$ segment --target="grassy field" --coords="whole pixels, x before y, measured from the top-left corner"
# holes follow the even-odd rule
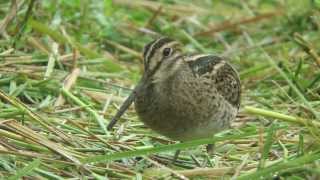
[[[308,0],[240,0],[205,0],[201,1],[181,0],[162,0],[158,1],[136,0],[63,0],[59,1],[41,0],[1,0],[0,5],[0,171],[0,179],[107,179],[287,179],[320,179],[320,129],[320,2]],[[142,70],[142,59],[141,52],[145,44],[161,35],[166,35],[178,40],[184,44],[185,51],[217,54],[228,58],[239,72],[242,84],[241,108],[237,119],[232,125],[232,129],[222,132],[211,138],[181,143],[162,137],[144,126],[138,119],[133,107],[129,109],[112,131],[107,131],[105,127],[141,76]],[[214,155],[208,155],[205,150],[205,143],[216,143]],[[183,150],[177,162],[172,163],[173,154],[179,149]]]

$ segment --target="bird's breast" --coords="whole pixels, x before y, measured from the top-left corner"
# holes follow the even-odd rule
[[[144,122],[147,126],[161,134],[176,140],[183,140],[193,138],[207,137],[223,129],[229,125],[229,121],[235,117],[230,110],[230,106],[217,92],[212,86],[205,87],[201,81],[196,81],[186,78],[186,74],[180,74],[166,82],[161,82],[164,84],[151,84],[143,86],[140,92],[138,92],[135,102],[135,107],[140,120]]]

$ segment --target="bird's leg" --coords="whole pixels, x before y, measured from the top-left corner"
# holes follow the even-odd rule
[[[111,130],[115,124],[116,124],[119,119],[130,106],[134,101],[136,96],[136,94],[140,89],[140,82],[134,89],[132,93],[129,96],[124,102],[121,106],[119,110],[118,110],[116,114],[109,123],[107,127],[107,130]]]
[[[210,160],[211,158],[214,154],[214,149],[215,145],[213,144],[209,144],[206,146],[207,156],[207,157],[204,161],[202,166],[205,167],[209,166],[208,165],[212,167],[211,161]]]
[[[214,154],[214,149],[215,145],[213,144],[208,144],[206,147],[206,149],[209,156],[210,154],[210,156]]]
[[[176,150],[176,151],[172,160],[172,164],[174,164],[177,160],[181,151],[182,150]]]

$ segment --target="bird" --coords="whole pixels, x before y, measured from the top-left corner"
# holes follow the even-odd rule
[[[217,55],[197,53],[190,54],[183,52],[183,46],[180,42],[165,36],[156,39],[147,44],[144,48],[143,53],[144,72],[140,80],[108,125],[108,130],[111,130],[114,125],[130,105],[134,102],[136,112],[140,120],[148,127],[158,133],[173,140],[180,141],[185,141],[211,137],[215,134],[230,127],[231,122],[235,120],[240,106],[241,85],[238,73],[234,67],[230,64],[226,58]]]

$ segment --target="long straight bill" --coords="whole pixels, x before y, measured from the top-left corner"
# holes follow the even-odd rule
[[[119,110],[118,110],[116,114],[109,123],[107,127],[108,130],[111,130],[115,124],[116,124],[119,119],[130,106],[133,102],[136,96],[136,92],[138,92],[140,88],[139,84],[138,87],[137,85],[129,96],[124,102],[121,106]]]

